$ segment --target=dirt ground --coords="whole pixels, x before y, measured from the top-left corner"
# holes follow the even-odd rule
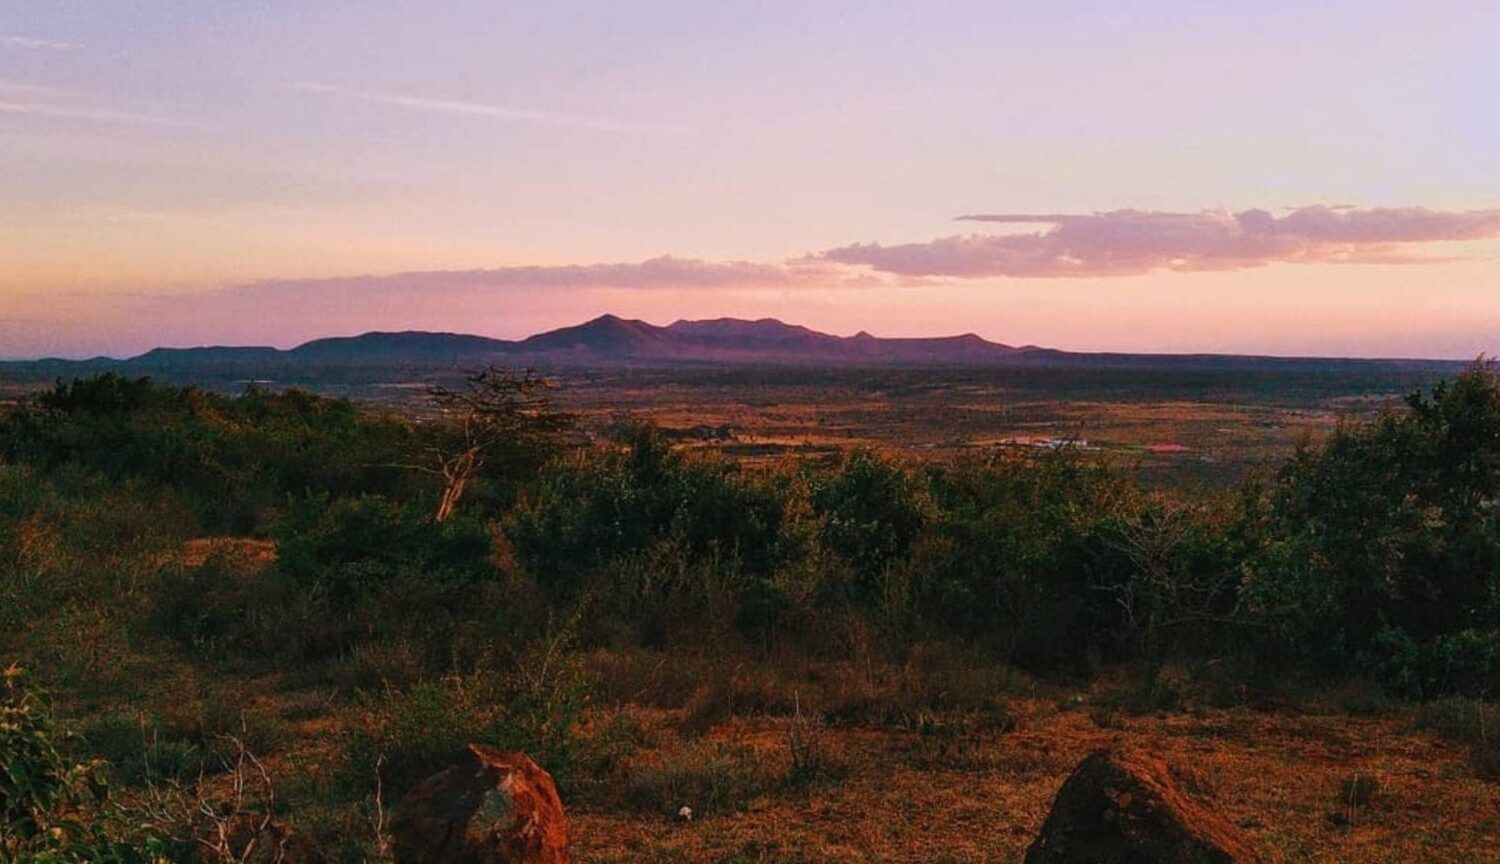
[[[586,862],[1019,862],[1064,778],[1087,753],[1098,747],[1129,746],[1160,755],[1185,776],[1187,789],[1224,813],[1271,862],[1500,862],[1500,787],[1472,776],[1461,748],[1419,731],[1405,715],[1362,717],[1235,709],[1110,718],[1105,728],[1082,706],[1030,699],[1017,706],[1013,731],[977,734],[967,743],[942,747],[919,732],[828,730],[822,736],[837,775],[792,792],[754,798],[739,812],[703,816],[687,823],[664,814],[622,814],[575,807],[571,820],[577,860]],[[767,718],[715,727],[709,737],[757,753],[769,763],[787,760],[786,721]],[[1350,800],[1346,790],[1355,776],[1373,778],[1375,792],[1366,800]]]

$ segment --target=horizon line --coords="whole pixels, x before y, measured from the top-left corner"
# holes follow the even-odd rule
[[[196,344],[159,344],[138,353],[125,356],[102,354],[87,355],[0,356],[0,364],[11,365],[62,363],[79,365],[93,363],[132,363],[160,351],[253,350],[289,354],[309,345],[332,340],[349,340],[383,336],[422,335],[480,339],[516,346],[529,339],[608,320],[639,324],[658,329],[667,329],[675,324],[723,321],[748,323],[771,322],[789,327],[800,327],[816,334],[841,339],[852,339],[862,335],[884,341],[895,340],[948,339],[975,337],[990,345],[1012,349],[1019,353],[1048,352],[1072,356],[1163,358],[1231,358],[1303,361],[1339,361],[1385,363],[1430,363],[1459,364],[1481,362],[1494,358],[1482,350],[1472,356],[1427,357],[1417,356],[1250,353],[1229,351],[1136,351],[1112,349],[1074,349],[1030,343],[1016,344],[995,341],[972,331],[928,336],[881,336],[862,328],[854,333],[842,335],[788,322],[775,316],[752,318],[725,316],[691,319],[677,318],[666,325],[605,312],[574,324],[563,325],[512,338],[458,330],[389,330],[375,329],[352,333],[333,333],[308,339],[285,347],[269,344],[202,343]],[[750,363],[723,365],[756,365]],[[935,368],[944,364],[929,364]]]

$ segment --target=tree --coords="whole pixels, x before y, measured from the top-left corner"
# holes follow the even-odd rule
[[[436,516],[439,523],[451,517],[472,481],[487,465],[502,466],[536,459],[553,448],[559,434],[573,426],[573,416],[554,410],[547,394],[557,386],[530,369],[520,373],[492,366],[466,377],[465,386],[457,390],[437,385],[429,392],[446,425],[426,448],[422,463],[413,467],[442,478],[443,490]]]
[[[1320,446],[1302,450],[1282,471],[1271,496],[1267,546],[1242,594],[1248,606],[1284,631],[1290,644],[1336,667],[1352,668],[1377,661],[1411,692],[1427,694],[1453,689],[1481,692],[1500,690],[1500,381],[1493,366],[1481,360],[1450,382],[1438,385],[1429,395],[1411,394],[1404,412],[1390,411],[1371,424],[1345,424]]]

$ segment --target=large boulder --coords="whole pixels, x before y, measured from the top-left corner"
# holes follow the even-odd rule
[[[487,745],[470,744],[459,763],[427,779],[405,796],[395,808],[391,828],[396,864],[569,864],[567,830],[561,801],[551,776],[524,754],[503,752]]]
[[[1234,826],[1201,803],[1189,797],[1179,787],[1166,763],[1140,752],[1100,750],[1089,755],[1065,781],[1039,834],[1026,853],[1025,864],[1250,864],[1261,861]]]

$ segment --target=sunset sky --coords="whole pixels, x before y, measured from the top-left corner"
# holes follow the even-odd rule
[[[771,316],[840,334],[937,335],[971,331],[997,341],[1078,349],[1463,358],[1500,348],[1500,4],[1490,0],[1058,0],[1054,2],[571,2],[567,0],[8,0],[0,5],[0,357],[127,355],[158,345],[295,344],[314,337],[382,329],[442,329],[513,338],[609,312],[665,324],[678,318]]]

